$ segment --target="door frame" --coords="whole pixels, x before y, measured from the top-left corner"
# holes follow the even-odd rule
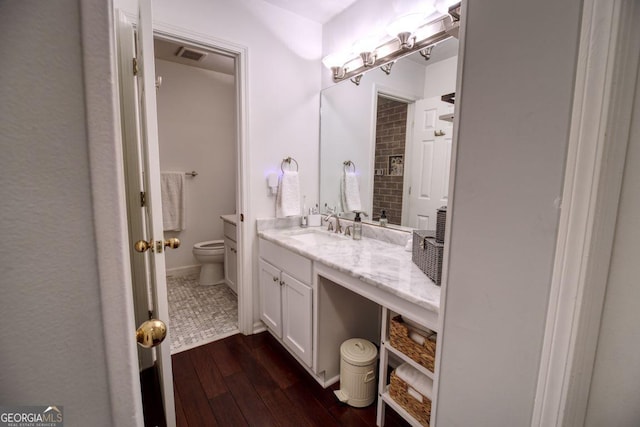
[[[639,12],[634,0],[617,0],[610,2],[584,0],[572,115],[557,243],[535,403],[531,426],[535,427],[584,425],[608,276],[626,152],[631,124],[631,117],[639,65],[637,53],[640,43],[640,29],[632,20]]]
[[[253,288],[250,280],[252,271],[250,253],[247,249],[251,246],[250,235],[244,221],[240,221],[240,216],[246,212],[249,206],[249,168],[250,162],[248,146],[248,126],[247,113],[248,97],[247,93],[248,57],[248,48],[244,46],[164,23],[154,21],[154,37],[228,54],[235,58],[236,66],[235,74],[236,84],[236,154],[237,158],[236,179],[236,211],[238,216],[237,229],[238,246],[237,259],[238,329],[242,334],[253,334]]]

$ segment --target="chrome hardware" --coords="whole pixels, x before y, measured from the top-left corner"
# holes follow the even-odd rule
[[[160,320],[156,319],[151,319],[142,323],[136,331],[136,340],[139,345],[145,348],[151,348],[161,344],[166,337],[167,331],[166,324]]]
[[[333,231],[336,233],[342,233],[342,227],[339,220],[339,215],[336,208],[328,208],[327,210],[328,212],[324,219],[325,222],[328,222],[328,226],[327,230],[329,231]],[[335,218],[335,228],[333,225],[330,221],[331,217]]]
[[[190,172],[186,172],[185,175],[188,176],[195,177],[199,174],[194,170]]]

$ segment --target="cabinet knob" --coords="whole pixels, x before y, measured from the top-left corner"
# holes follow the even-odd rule
[[[282,286],[286,283],[284,281],[280,281],[280,285]]]
[[[273,281],[275,282],[279,280],[278,279],[277,277],[273,277]]]

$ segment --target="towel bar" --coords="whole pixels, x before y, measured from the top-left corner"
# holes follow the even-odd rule
[[[185,175],[188,176],[195,177],[199,174],[195,171],[190,171],[192,172],[186,172]]]

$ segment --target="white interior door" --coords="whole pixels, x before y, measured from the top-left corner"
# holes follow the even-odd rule
[[[169,326],[169,316],[164,253],[164,242],[160,182],[160,169],[158,135],[153,38],[152,15],[151,0],[140,0],[137,33],[138,90],[140,102],[140,126],[143,151],[144,181],[146,192],[146,204],[148,239],[154,243],[155,251],[147,251],[149,263],[150,280],[153,302],[153,316]],[[156,347],[156,361],[159,371],[165,414],[168,426],[175,426],[175,409],[170,348],[170,327],[163,343]]]
[[[452,123],[438,119],[441,115],[453,113],[453,105],[441,101],[440,96],[417,101],[414,105],[414,118],[413,135],[408,141],[405,158],[405,167],[408,174],[409,185],[405,185],[404,199],[406,203],[403,209],[403,224],[413,228],[434,230],[436,226],[436,210],[442,206],[447,205],[451,156],[452,132]]]
[[[160,187],[160,174],[155,82],[155,70],[153,46],[152,13],[150,0],[140,0],[137,32],[136,51],[134,56],[131,37],[133,29],[121,13],[119,17],[119,51],[121,96],[125,145],[130,232],[130,240],[144,240],[152,245],[145,253],[133,253],[134,294],[136,299],[136,318],[144,315],[145,304],[150,311],[150,317],[163,321],[168,329],[166,339],[159,345],[141,357],[141,367],[145,365],[147,359],[155,360],[158,370],[166,420],[169,427],[176,426],[170,348],[170,330],[165,267],[163,226]],[[139,196],[143,190],[146,202],[141,207]],[[135,70],[135,79],[129,79]],[[137,95],[137,101],[130,100]],[[124,72],[129,66],[130,72]]]

